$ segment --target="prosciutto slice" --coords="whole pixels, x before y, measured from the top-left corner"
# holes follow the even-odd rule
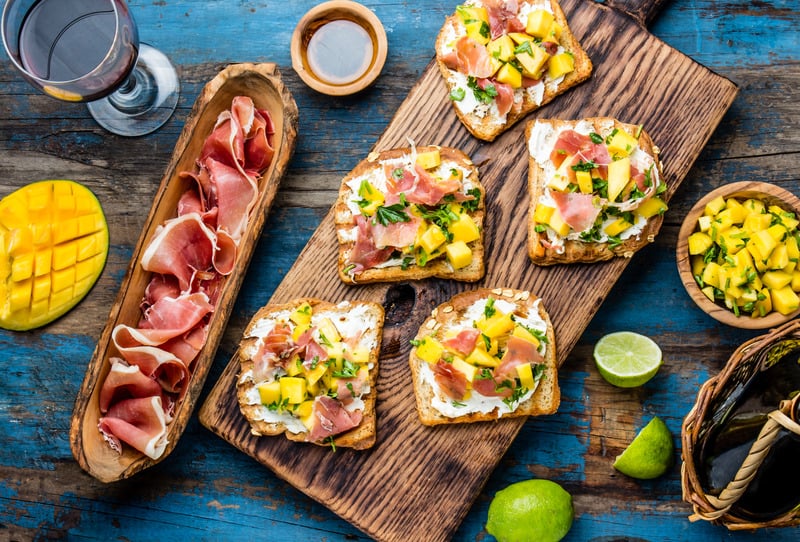
[[[566,193],[553,190],[549,192],[556,204],[560,214],[565,222],[576,232],[582,232],[592,227],[602,209],[594,204],[594,197],[592,194],[572,193],[573,192]]]
[[[330,437],[347,431],[355,427],[361,422],[362,417],[362,413],[359,409],[351,412],[344,408],[339,401],[324,395],[315,397],[312,413],[313,425],[306,436],[306,440],[310,442],[318,442]]]
[[[190,213],[171,220],[157,228],[153,238],[144,252],[141,261],[143,269],[156,273],[173,275],[178,279],[181,291],[188,291],[195,274],[199,271],[206,271],[212,267],[216,248],[216,234],[203,223],[201,216],[197,213]]]
[[[121,358],[110,358],[111,369],[103,384],[99,397],[99,404],[101,413],[106,413],[110,404],[123,398],[156,396],[160,394],[162,389],[158,382],[142,373],[138,366],[125,363]]]
[[[98,421],[98,428],[111,447],[119,453],[123,450],[119,441],[124,442],[140,452],[153,459],[159,458],[162,454],[168,443],[166,436],[166,418],[160,396],[127,399],[114,404],[105,416]]]
[[[207,340],[209,317],[213,314],[224,279],[234,269],[239,245],[257,201],[260,172],[268,168],[274,156],[273,139],[275,130],[269,112],[257,109],[250,97],[238,96],[232,100],[231,108],[220,114],[198,157],[196,170],[179,172],[179,179],[188,186],[176,206],[175,217],[160,224],[142,254],[141,267],[152,274],[141,303],[142,316],[137,325],[119,325],[112,331],[112,339],[120,357],[110,358],[112,368],[101,389],[101,409],[106,415],[99,420],[98,429],[112,448],[121,454],[123,442],[154,459],[160,457],[166,446],[166,427],[188,386],[194,363]]]

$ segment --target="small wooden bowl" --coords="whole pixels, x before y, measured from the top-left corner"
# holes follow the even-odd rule
[[[126,478],[161,461],[174,449],[192,413],[213,360],[234,303],[269,210],[294,149],[298,119],[298,110],[293,98],[282,82],[276,64],[236,64],[228,66],[206,85],[196,101],[179,138],[158,190],[107,322],[90,361],[85,378],[76,400],[70,428],[70,441],[73,454],[82,468],[102,482],[112,482]],[[240,95],[251,96],[257,108],[268,110],[275,125],[274,141],[275,155],[259,182],[259,195],[242,238],[233,272],[224,279],[223,286],[208,327],[207,341],[193,363],[192,375],[184,396],[176,407],[173,420],[167,427],[168,446],[158,460],[154,460],[125,445],[122,455],[111,450],[98,430],[100,389],[110,369],[109,356],[118,355],[111,337],[113,329],[119,324],[137,325],[141,317],[140,304],[151,274],[143,270],[140,264],[142,254],[157,227],[166,220],[175,216],[178,201],[188,186],[188,181],[178,175],[183,171],[193,171],[206,137],[211,133],[220,112],[230,108],[233,98]]]
[[[308,86],[321,93],[334,96],[344,96],[359,92],[373,83],[383,68],[388,52],[388,45],[385,30],[380,20],[370,9],[356,2],[348,0],[332,0],[318,5],[307,12],[299,21],[292,35],[290,47],[293,69]],[[358,79],[346,84],[331,84],[318,78],[310,68],[306,56],[306,50],[312,35],[318,28],[326,23],[335,20],[347,20],[357,23],[367,31],[373,42],[373,57],[370,66]]]
[[[746,314],[738,316],[723,304],[713,302],[704,295],[692,274],[688,245],[688,236],[696,230],[698,218],[702,216],[706,204],[720,195],[725,198],[734,197],[745,199],[753,198],[765,201],[769,205],[777,205],[788,211],[792,211],[800,216],[800,199],[790,192],[776,185],[760,182],[738,182],[724,185],[710,192],[698,201],[685,217],[679,232],[676,251],[677,266],[682,283],[696,305],[714,319],[728,325],[745,329],[766,329],[781,325],[800,314],[800,309],[786,316],[774,311],[763,317],[752,317]]]

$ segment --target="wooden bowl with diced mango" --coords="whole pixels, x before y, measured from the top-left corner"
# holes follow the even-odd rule
[[[676,252],[679,275],[687,291],[698,307],[718,321],[735,327],[749,329],[766,329],[785,323],[800,314],[800,199],[792,193],[776,185],[760,182],[739,182],[725,185],[714,190],[699,200],[686,216],[679,232]]]

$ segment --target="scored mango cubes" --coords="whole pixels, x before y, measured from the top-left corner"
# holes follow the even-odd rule
[[[28,330],[47,324],[69,311],[87,294],[101,274],[107,258],[109,240],[107,224],[99,202],[92,192],[82,185],[68,180],[48,180],[33,183],[17,190],[0,201],[0,327],[12,330]]]

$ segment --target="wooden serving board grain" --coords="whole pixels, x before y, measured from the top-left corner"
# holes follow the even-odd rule
[[[558,363],[562,364],[629,261],[622,259],[591,265],[536,267],[527,259],[526,244],[528,154],[524,139],[524,121],[490,144],[474,139],[457,120],[435,64],[431,62],[373,148],[377,151],[409,145],[409,137],[417,145],[435,144],[462,148],[480,166],[481,178],[487,190],[486,247],[487,274],[477,285],[436,280],[396,284],[345,286],[336,274],[337,247],[332,212],[328,213],[270,300],[281,303],[296,297],[313,296],[328,300],[365,299],[385,304],[386,318],[378,385],[378,442],[372,450],[356,452],[298,444],[279,437],[253,437],[237,406],[235,387],[238,364],[234,356],[198,414],[203,425],[377,540],[447,540],[455,532],[487,479],[526,420],[509,418],[495,423],[426,427],[418,423],[408,367],[409,341],[432,308],[459,292],[479,286],[526,289],[541,297],[555,325]],[[669,197],[674,193],[736,96],[736,86],[653,37],[644,27],[667,0],[651,2],[626,0],[602,4],[581,0],[565,0],[562,5],[572,28],[595,64],[591,79],[528,117],[572,119],[593,116],[613,116],[626,123],[643,124],[660,148]]]

